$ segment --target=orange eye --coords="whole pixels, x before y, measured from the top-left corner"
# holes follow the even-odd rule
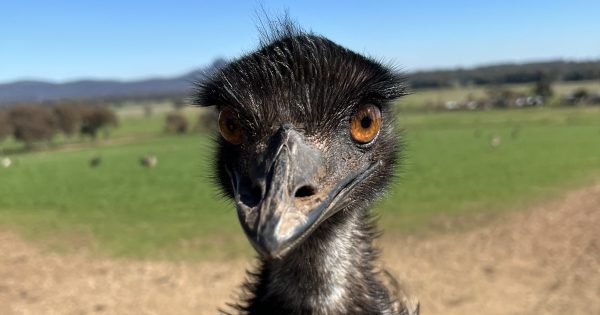
[[[360,107],[353,117],[351,123],[351,132],[352,138],[356,141],[360,143],[367,143],[373,140],[377,135],[381,127],[381,113],[378,107],[374,105],[366,105],[361,107]]]
[[[232,144],[237,145],[241,144],[242,140],[242,132],[237,113],[229,107],[225,107],[219,114],[219,129],[221,134],[225,140]]]

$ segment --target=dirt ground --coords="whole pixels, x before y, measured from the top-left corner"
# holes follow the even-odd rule
[[[600,314],[600,184],[569,193],[560,200],[509,215],[508,219],[465,232],[440,235],[425,239],[409,238],[395,239],[383,238],[380,242],[383,248],[382,265],[404,282],[421,301],[421,314]],[[62,255],[43,252],[9,232],[0,230],[0,314],[216,314],[216,309],[235,299],[237,288],[244,278],[244,269],[250,267],[253,262],[243,260],[193,263],[146,262],[110,259],[93,259],[86,255]]]

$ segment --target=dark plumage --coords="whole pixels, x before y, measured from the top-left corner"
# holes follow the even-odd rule
[[[394,114],[390,103],[405,94],[404,80],[400,74],[379,62],[348,50],[323,37],[299,30],[287,21],[264,39],[259,49],[231,62],[199,84],[196,102],[203,106],[216,106],[220,112],[221,136],[217,138],[216,179],[226,195],[235,201],[241,225],[260,256],[260,265],[245,285],[246,299],[234,306],[243,314],[412,314],[381,283],[373,266],[377,254],[371,244],[376,235],[368,207],[384,190],[392,178],[400,149],[398,136],[394,131]],[[359,141],[351,126],[368,135],[378,126],[377,132],[370,141]]]

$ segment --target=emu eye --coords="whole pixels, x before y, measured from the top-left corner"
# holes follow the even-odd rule
[[[221,134],[225,140],[232,144],[237,145],[241,144],[242,140],[242,132],[237,113],[229,107],[225,107],[219,114],[219,130]]]
[[[360,143],[367,143],[371,141],[376,137],[379,132],[381,125],[381,113],[378,107],[374,105],[367,105],[360,107],[353,117],[351,123],[351,132],[352,138],[356,141]]]

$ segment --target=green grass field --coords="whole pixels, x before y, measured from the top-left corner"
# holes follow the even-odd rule
[[[210,180],[212,143],[210,136],[201,134],[170,136],[161,133],[163,113],[147,118],[126,115],[108,143],[87,143],[59,150],[13,155],[14,166],[0,169],[0,225],[18,232],[55,250],[89,249],[96,254],[143,258],[178,259],[206,259],[251,254],[250,249],[238,224],[233,206],[221,198]],[[393,188],[385,199],[377,203],[376,210],[384,219],[382,223],[386,233],[413,233],[431,229],[441,217],[469,217],[475,214],[494,214],[522,207],[598,178],[600,174],[600,108],[542,109],[466,112],[399,113],[399,122],[405,143],[404,162]],[[159,158],[155,169],[142,168],[138,163],[139,157],[152,153]],[[102,164],[96,168],[89,167],[89,159],[97,155],[102,157]],[[499,136],[502,144],[494,149],[490,144],[490,138]]]
[[[430,223],[439,214],[446,216],[489,213],[523,207],[542,198],[550,197],[567,188],[582,184],[600,174],[600,109],[530,109],[526,110],[476,112],[413,113],[401,117],[406,136],[406,159],[399,180],[389,198],[383,201],[379,207],[386,219],[387,227],[400,231],[417,230]],[[501,146],[494,148],[489,144],[493,136],[501,137]]]

